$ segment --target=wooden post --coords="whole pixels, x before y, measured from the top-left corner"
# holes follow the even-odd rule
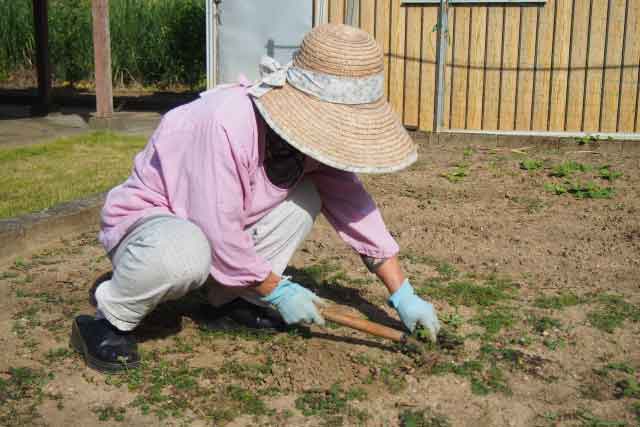
[[[51,72],[49,58],[48,33],[48,0],[33,0],[33,13],[35,34],[36,56],[36,62],[38,86],[37,102],[32,106],[32,115],[46,115],[50,111],[51,103]]]
[[[93,41],[94,49],[95,82],[96,86],[96,118],[110,118],[113,114],[113,103],[112,80],[110,39],[109,20],[109,0],[92,0]]]

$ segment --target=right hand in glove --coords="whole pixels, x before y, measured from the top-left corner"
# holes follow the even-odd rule
[[[274,305],[287,324],[294,324],[303,322],[308,323],[315,323],[319,325],[324,325],[324,319],[320,314],[315,304],[322,305],[322,300],[313,292],[292,281],[287,278],[283,278],[272,292],[266,296],[262,297],[261,300]]]

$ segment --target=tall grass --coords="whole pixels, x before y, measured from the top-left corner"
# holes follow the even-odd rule
[[[169,84],[182,83],[193,87],[199,85],[205,79],[205,5],[203,0],[110,0],[110,24],[114,83]],[[93,65],[91,14],[91,0],[50,0],[49,18],[51,59],[55,78],[72,82],[92,79]],[[0,79],[6,78],[12,72],[21,67],[31,68],[34,61],[34,47],[31,2],[24,0],[0,0]]]

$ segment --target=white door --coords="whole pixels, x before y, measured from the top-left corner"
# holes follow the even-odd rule
[[[237,81],[238,75],[243,74],[252,81],[259,77],[258,63],[264,54],[273,57],[283,65],[291,61],[293,53],[298,48],[305,33],[313,27],[313,0],[223,0],[218,3],[217,42],[218,51],[217,58],[218,69],[217,83],[228,83]]]

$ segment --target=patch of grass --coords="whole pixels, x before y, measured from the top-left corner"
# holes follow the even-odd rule
[[[55,363],[61,361],[70,357],[73,355],[73,351],[68,348],[63,347],[59,348],[48,350],[45,354],[46,360],[50,363]]]
[[[479,315],[472,320],[473,323],[483,327],[488,335],[495,335],[503,329],[511,327],[515,322],[516,318],[514,313],[510,308],[500,307],[499,308],[482,310]]]
[[[258,416],[272,414],[274,411],[266,407],[265,403],[258,397],[258,395],[251,391],[235,385],[229,385],[226,391],[227,396],[232,400],[239,403],[239,410],[243,413]]]
[[[224,374],[230,375],[234,378],[250,380],[255,383],[263,383],[266,377],[272,374],[272,362],[269,358],[265,364],[249,363],[241,363],[234,360],[229,361],[225,361],[219,371]]]
[[[578,199],[608,199],[612,198],[615,194],[615,189],[611,187],[601,187],[596,184],[592,182],[580,183],[579,182],[570,185],[567,189],[568,192]]]
[[[53,398],[56,397],[43,392],[43,386],[54,377],[53,373],[47,373],[42,370],[25,367],[11,367],[6,372],[7,376],[4,378],[0,377],[0,425],[34,425],[36,419],[41,418],[37,411],[37,407],[41,404],[45,397]]]
[[[615,194],[615,189],[611,187],[601,187],[592,182],[582,183],[578,182],[574,183],[566,182],[564,184],[552,183],[544,183],[545,190],[556,195],[560,195],[568,193],[579,199],[611,199]]]
[[[471,379],[471,389],[474,394],[481,395],[486,395],[490,393],[500,392],[509,395],[511,391],[508,386],[503,372],[498,366],[494,365],[489,368],[482,377],[475,377]]]
[[[126,136],[109,133],[91,133],[33,146],[13,148],[0,148],[0,183],[0,218],[11,217],[48,208],[54,205],[105,191],[122,182],[130,174],[133,156],[145,146],[146,138],[139,136]]]
[[[628,364],[624,362],[619,362],[615,363],[610,363],[606,365],[605,369],[608,370],[613,371],[617,371],[632,375],[635,374],[636,370]]]
[[[559,295],[545,296],[537,297],[533,305],[539,308],[560,310],[566,307],[573,306],[581,304],[585,302],[584,298],[582,298],[575,294],[570,292],[568,293],[560,293]]]
[[[543,161],[535,159],[525,159],[521,161],[519,165],[521,169],[529,171],[533,171],[542,168],[543,164]]]
[[[616,421],[606,420],[598,417],[588,411],[580,411],[577,415],[581,422],[580,427],[625,427],[629,425],[626,422],[622,421]]]
[[[406,409],[399,413],[399,422],[401,427],[450,427],[451,424],[446,416],[441,414],[436,413],[429,409],[415,410]]]
[[[349,402],[353,400],[361,400],[366,397],[366,393],[361,389],[356,388],[346,391],[339,384],[334,384],[329,390],[311,390],[303,392],[295,401],[296,408],[301,411],[304,416],[310,416],[319,415],[323,416],[330,415],[334,415],[348,412],[349,408]]]
[[[623,175],[623,173],[618,171],[615,171],[610,168],[610,165],[604,165],[600,167],[599,166],[597,173],[598,177],[604,180],[611,181],[615,181],[613,180],[617,179]]]
[[[486,307],[494,305],[501,301],[511,298],[511,295],[505,290],[495,286],[482,285],[469,281],[454,281],[443,286],[426,289],[420,289],[418,290],[429,294],[432,298],[439,299],[444,299],[453,305],[480,306]]]
[[[592,166],[583,164],[570,160],[562,163],[553,167],[552,172],[549,174],[554,177],[569,177],[576,173],[586,172],[592,169]]]
[[[122,407],[115,407],[111,405],[106,406],[100,406],[92,409],[92,413],[93,412],[98,415],[99,421],[107,421],[112,420],[116,422],[124,422],[126,412],[126,408]]]
[[[587,318],[591,325],[598,329],[602,330],[609,333],[613,333],[616,328],[622,325],[625,320],[636,322],[640,322],[640,307],[632,304],[625,301],[623,296],[611,294],[604,294],[599,296],[597,301],[600,307],[588,313]]]
[[[450,182],[457,183],[463,180],[469,173],[469,166],[467,163],[461,162],[447,172],[442,173],[441,176],[445,178]]]

